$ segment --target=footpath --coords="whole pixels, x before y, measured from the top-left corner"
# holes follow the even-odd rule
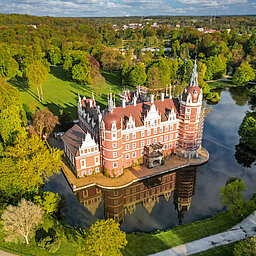
[[[184,244],[153,254],[148,256],[178,256],[176,255],[182,256],[195,254],[221,245],[225,245],[231,243],[256,235],[256,211],[250,215],[241,222],[230,229],[224,232],[214,235],[197,240]]]

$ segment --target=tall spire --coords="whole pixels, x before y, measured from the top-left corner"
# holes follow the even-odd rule
[[[110,87],[110,91],[108,101],[108,111],[112,111],[111,112],[113,111],[115,107],[115,103],[113,102],[111,89]]]
[[[198,86],[198,77],[197,66],[196,59],[193,66],[193,70],[190,77],[189,86]]]

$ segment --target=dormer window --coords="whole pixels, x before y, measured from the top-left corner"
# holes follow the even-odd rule
[[[112,130],[116,130],[116,123],[112,123]]]

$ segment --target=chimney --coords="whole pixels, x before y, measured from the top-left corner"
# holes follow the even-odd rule
[[[126,106],[126,102],[124,98],[122,100],[122,107],[125,108]]]
[[[91,98],[89,101],[89,107],[92,108],[93,104],[93,100]]]
[[[154,95],[152,93],[150,98],[151,100],[152,105],[154,102]]]
[[[135,95],[133,99],[134,106],[138,105],[137,104],[137,97]]]
[[[161,93],[161,100],[163,103],[165,96],[164,98],[164,93]]]

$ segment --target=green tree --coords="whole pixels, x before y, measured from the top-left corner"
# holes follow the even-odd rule
[[[244,143],[250,148],[254,150],[256,150],[256,112],[247,112],[247,113],[241,125],[240,126],[238,133],[241,136],[240,141]]]
[[[43,94],[42,85],[47,81],[48,75],[48,71],[47,69],[42,62],[38,60],[34,60],[31,64],[27,66],[26,71],[26,76],[28,80],[28,82],[31,86],[35,86],[37,88],[38,96],[39,101],[43,100]],[[39,89],[40,88],[41,93],[41,97],[40,94]]]
[[[143,63],[137,63],[134,68],[130,71],[128,81],[129,79],[129,84],[133,86],[143,85],[146,81],[147,76],[146,74],[145,67]]]
[[[107,220],[99,220],[93,224],[89,230],[87,235],[85,239],[85,242],[83,246],[80,250],[79,255],[102,256],[117,256],[122,255],[120,251],[127,243],[126,236],[124,232],[119,229],[119,223],[116,223],[112,218]]]
[[[8,83],[3,79],[0,78],[0,146],[2,142],[4,146],[11,144],[14,142],[18,134],[25,133],[25,129],[23,127],[26,123],[26,115],[23,106],[20,93],[17,89]]]
[[[33,202],[41,206],[44,211],[47,215],[51,215],[57,212],[58,210],[58,206],[61,199],[58,194],[57,192],[55,195],[55,193],[48,191],[47,191],[42,194],[43,195],[35,196]]]
[[[236,70],[233,76],[232,80],[233,84],[240,85],[244,85],[248,83],[250,81],[254,80],[255,76],[255,72],[253,68],[252,68],[248,62],[243,62]]]
[[[227,184],[220,189],[221,193],[220,195],[222,199],[221,203],[228,207],[231,219],[232,218],[234,218],[241,217],[242,213],[242,209],[244,205],[245,200],[242,194],[242,192],[246,190],[246,186],[242,180],[235,177],[231,177],[226,183]]]
[[[39,137],[35,135],[31,135],[30,137],[24,136],[20,136],[17,138],[15,146],[8,146],[4,154],[4,157],[0,159],[0,192],[9,195],[31,191],[40,186],[44,183],[44,181],[49,179],[54,173],[58,173],[61,165],[61,159],[62,151],[54,148],[48,148],[45,143]]]
[[[86,56],[82,56],[80,63],[73,66],[72,69],[72,79],[76,80],[77,81],[84,84],[91,84],[92,81],[91,78],[90,74],[91,68],[89,61],[89,60]]]
[[[36,205],[33,203],[24,199],[23,198],[17,206],[9,205],[2,215],[3,224],[3,228],[6,234],[5,240],[9,242],[16,242],[25,241],[26,244],[29,244],[30,239],[34,236],[34,229],[42,222],[43,212],[40,206]]]
[[[161,83],[159,74],[159,70],[158,67],[153,66],[149,68],[147,74],[147,79],[146,83],[147,87],[154,90],[155,89],[161,88],[160,87]]]
[[[59,47],[56,46],[52,46],[50,50],[49,51],[49,61],[54,65],[60,64],[62,61],[61,55],[61,51],[60,51]]]

